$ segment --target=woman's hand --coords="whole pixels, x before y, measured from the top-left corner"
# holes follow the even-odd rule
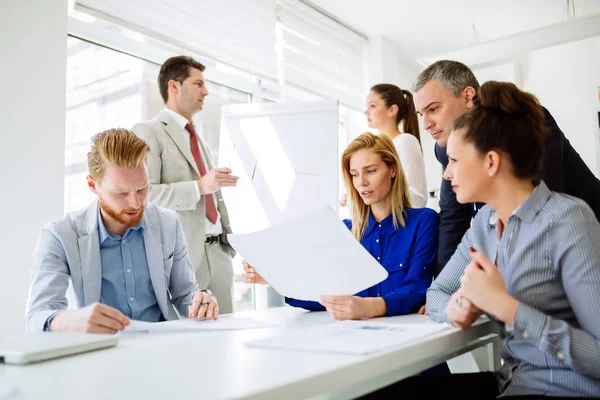
[[[337,320],[357,320],[363,318],[370,318],[385,315],[387,312],[387,307],[383,298],[364,298],[356,296],[321,296],[319,303],[323,305],[332,317]]]
[[[259,274],[255,270],[247,261],[243,260],[242,261],[244,272],[242,276],[244,279],[244,283],[253,284],[261,284],[268,285],[268,282]]]
[[[498,318],[509,325],[513,324],[516,313],[518,302],[507,292],[504,280],[497,267],[484,254],[471,249],[470,254],[472,258],[472,262],[468,265],[461,279],[461,286],[460,291],[462,296],[470,301],[476,307]]]
[[[462,289],[460,289],[452,295],[447,307],[447,311],[448,317],[452,325],[461,329],[468,329],[483,313],[479,308],[473,305],[473,303],[463,296]]]
[[[342,207],[346,207],[348,204],[348,196],[345,192],[340,199],[339,201],[339,205]]]

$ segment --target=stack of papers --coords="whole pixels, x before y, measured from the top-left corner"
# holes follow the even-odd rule
[[[249,318],[220,318],[215,321],[207,320],[187,319],[172,321],[167,321],[154,323],[132,320],[129,326],[126,327],[123,333],[141,332],[156,333],[198,332],[203,331],[236,330],[267,328],[272,328],[274,325],[268,322]]]
[[[307,215],[253,233],[241,235],[228,235],[230,244],[270,285],[282,295],[296,299],[318,301],[321,295],[353,295],[388,278],[388,272],[368,252],[352,234],[331,208],[325,207]]]
[[[247,346],[256,347],[315,352],[327,352],[360,355],[381,351],[391,347],[404,345],[439,331],[452,328],[447,324],[437,324],[433,323],[419,324],[398,324],[380,323],[365,321],[343,321],[329,324],[314,326],[310,328],[291,333],[254,341],[246,342]]]

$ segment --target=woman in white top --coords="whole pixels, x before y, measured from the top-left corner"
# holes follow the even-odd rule
[[[393,84],[377,84],[371,88],[367,98],[367,107],[365,111],[368,121],[369,128],[374,128],[392,139],[397,151],[408,183],[412,206],[416,208],[425,207],[428,199],[424,160],[420,140],[420,135],[418,122],[412,94],[407,90],[403,90]]]

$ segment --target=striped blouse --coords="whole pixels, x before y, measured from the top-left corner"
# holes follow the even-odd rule
[[[501,326],[503,366],[496,373],[502,396],[531,395],[574,396],[600,396],[600,225],[586,202],[570,196],[553,192],[542,182],[509,218],[499,244],[495,230],[496,212],[489,206],[482,207],[450,260],[427,292],[427,312],[437,322],[449,322],[446,309],[451,294],[459,289],[461,275],[470,261],[469,248],[473,247],[493,261],[497,255],[497,266],[505,281],[507,290],[519,302],[513,327]]]

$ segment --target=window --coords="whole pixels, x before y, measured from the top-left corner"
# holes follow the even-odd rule
[[[86,207],[95,197],[87,187],[86,178],[88,173],[87,156],[92,135],[107,129],[117,127],[131,128],[135,123],[152,118],[164,107],[156,82],[159,69],[158,65],[109,49],[70,36],[67,40],[68,56],[67,62],[66,113],[66,145],[64,195],[65,199],[65,212],[71,212]],[[200,132],[214,156],[218,155],[220,114],[221,106],[227,104],[250,102],[252,98],[249,94],[210,82],[206,85],[210,93],[203,111],[195,116],[195,122],[200,128]],[[250,286],[241,281],[241,261],[235,260],[234,264],[236,276],[235,295],[236,311],[251,309],[253,305],[253,294]]]
[[[343,25],[318,11],[305,1],[289,0],[277,0],[276,46],[278,65],[278,80],[287,85],[294,85],[313,92],[326,99],[337,99],[341,104],[356,108],[362,107],[364,103],[364,95],[367,91],[367,67],[366,48],[368,41],[366,36]]]
[[[87,158],[90,137],[95,133],[116,126],[130,128],[137,122],[151,118],[164,106],[158,92],[156,78],[161,62],[172,55],[189,54],[207,66],[209,96],[202,112],[195,117],[199,132],[206,142],[217,166],[221,105],[250,102],[314,101],[337,98],[340,102],[339,147],[342,152],[349,141],[366,130],[366,121],[360,110],[366,90],[366,38],[320,14],[306,4],[292,0],[261,0],[251,6],[240,0],[217,10],[212,2],[192,5],[181,3],[181,10],[153,1],[141,7],[134,1],[69,0],[69,25],[67,79],[67,114],[65,180],[65,211],[69,212],[86,206],[95,196],[86,188]],[[234,258],[236,311],[277,306],[283,304],[283,298],[270,287],[244,284],[241,279],[242,267],[240,257]],[[207,10],[199,26],[197,18],[190,18],[199,7]],[[163,28],[171,25],[180,27],[177,32]],[[233,17],[229,11],[230,6],[240,12]],[[348,218],[347,209],[342,209],[339,216]],[[198,37],[223,39],[197,41]],[[156,26],[155,17],[163,21]],[[240,26],[230,22],[242,21]]]
[[[352,108],[340,105],[339,110],[339,130],[338,134],[339,152],[340,159],[345,149],[350,142],[359,135],[369,130],[366,118],[363,113]],[[341,219],[351,218],[351,215],[349,207],[340,207],[338,213]],[[347,193],[343,177],[343,173],[340,169],[339,192],[341,194]]]

